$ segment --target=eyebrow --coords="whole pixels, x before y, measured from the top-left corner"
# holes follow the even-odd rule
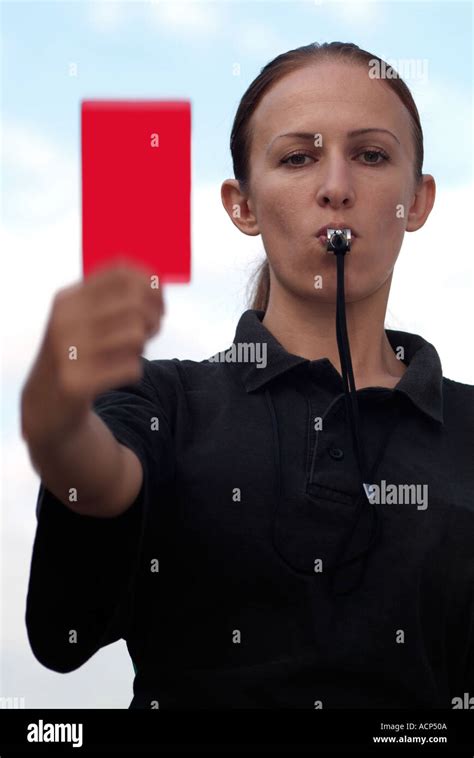
[[[381,132],[389,134],[396,140],[399,145],[401,144],[398,138],[390,131],[386,129],[373,127],[375,128],[365,128],[353,130],[347,133],[347,137],[353,137],[372,132]],[[293,137],[301,139],[314,141],[314,133],[304,132],[292,132],[279,135],[273,139],[268,148],[269,149],[274,142],[278,139],[286,137]]]

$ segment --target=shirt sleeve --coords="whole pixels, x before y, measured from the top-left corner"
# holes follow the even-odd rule
[[[138,568],[149,503],[156,501],[161,483],[173,475],[174,463],[172,434],[169,419],[170,414],[150,377],[150,362],[143,357],[144,374],[137,383],[103,393],[96,398],[93,408],[108,426],[118,441],[135,452],[143,466],[143,482],[136,500],[125,512],[111,519],[77,514],[64,504],[40,482],[36,508],[37,525],[31,560],[25,619],[30,645],[37,660],[48,668],[63,673],[78,669],[100,648],[127,636],[133,607],[134,579]]]

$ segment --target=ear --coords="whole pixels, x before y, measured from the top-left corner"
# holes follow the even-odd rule
[[[408,212],[408,220],[406,230],[407,232],[415,231],[423,226],[433,207],[436,193],[436,185],[433,176],[428,174],[423,174],[419,183],[416,188],[411,205]]]
[[[239,230],[245,234],[252,236],[260,234],[256,218],[252,209],[252,202],[249,196],[241,191],[238,180],[232,179],[226,179],[221,186],[221,197],[224,207],[232,221]]]

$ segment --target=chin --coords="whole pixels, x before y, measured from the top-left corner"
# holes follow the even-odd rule
[[[359,281],[355,281],[346,275],[344,283],[344,298],[346,303],[356,302],[364,299],[374,293],[381,285],[375,282]],[[337,279],[336,275],[330,277],[330,282],[326,274],[323,278],[323,284],[322,288],[311,287],[306,290],[305,295],[324,303],[336,303],[337,297]]]

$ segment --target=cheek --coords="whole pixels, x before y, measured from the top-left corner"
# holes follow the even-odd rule
[[[372,227],[374,231],[375,237],[386,243],[392,242],[394,243],[401,242],[406,225],[406,220],[407,208],[405,203],[403,193],[393,192],[375,195],[370,205],[371,209],[371,215],[373,222]]]
[[[262,234],[274,238],[277,234],[294,234],[301,225],[302,201],[301,189],[279,183],[275,184],[268,182],[266,186],[262,187],[261,198],[258,208],[258,220]]]

